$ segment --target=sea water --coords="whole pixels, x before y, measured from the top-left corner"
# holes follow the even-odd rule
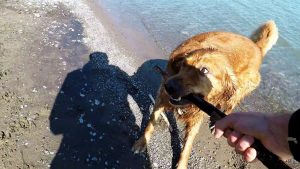
[[[300,6],[300,1],[268,1],[254,0],[250,1],[244,0],[235,1],[225,0],[220,1],[198,0],[127,0],[98,0],[102,7],[108,14],[112,16],[112,21],[121,27],[128,27],[132,30],[145,33],[149,39],[145,40],[154,41],[156,45],[166,53],[165,59],[167,59],[167,54],[171,52],[174,48],[184,40],[198,33],[210,31],[228,31],[237,33],[248,36],[261,24],[269,20],[274,20],[278,26],[280,36],[277,43],[267,55],[262,65],[261,71],[262,77],[262,81],[259,88],[249,100],[250,106],[254,107],[254,110],[271,111],[286,109],[293,111],[300,107]],[[265,107],[273,107],[266,110]]]

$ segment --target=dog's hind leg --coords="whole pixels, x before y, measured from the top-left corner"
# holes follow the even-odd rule
[[[132,148],[132,152],[133,151],[136,153],[144,152],[145,151],[147,147],[147,143],[149,142],[151,137],[154,130],[154,127],[157,121],[161,114],[162,113],[164,112],[164,106],[161,106],[163,105],[159,103],[161,102],[157,102],[154,107],[154,110],[147,125],[143,135],[136,141]]]
[[[192,123],[188,122],[185,128],[186,131],[184,141],[184,146],[182,151],[181,152],[179,160],[177,164],[177,169],[186,169],[188,165],[188,161],[192,148],[193,142],[199,130],[199,128],[202,122],[202,119],[194,123]]]

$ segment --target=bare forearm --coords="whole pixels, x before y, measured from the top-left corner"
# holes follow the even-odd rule
[[[291,153],[289,149],[288,140],[287,142],[288,134],[288,128],[289,120],[291,116],[291,114],[280,114],[282,115],[278,115],[266,116],[266,118],[267,122],[270,133],[266,134],[267,137],[264,137],[261,141],[266,143],[264,145],[269,146],[267,145],[272,146],[267,148],[273,149],[270,147],[277,147],[279,148],[274,150],[275,152],[273,153],[277,154],[284,159],[288,159],[291,158]]]

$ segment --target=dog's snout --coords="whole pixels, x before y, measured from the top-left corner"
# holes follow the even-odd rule
[[[179,98],[180,96],[181,89],[182,89],[180,84],[175,80],[171,79],[173,80],[168,80],[165,84],[165,88],[169,95],[170,95],[174,98]]]

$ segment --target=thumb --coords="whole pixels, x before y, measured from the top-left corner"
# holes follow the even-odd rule
[[[219,137],[223,136],[224,132],[227,128],[229,128],[233,129],[235,121],[235,119],[236,119],[234,114],[231,114],[227,116],[222,119],[217,121],[215,124],[215,128],[214,137],[217,138],[221,138]]]

